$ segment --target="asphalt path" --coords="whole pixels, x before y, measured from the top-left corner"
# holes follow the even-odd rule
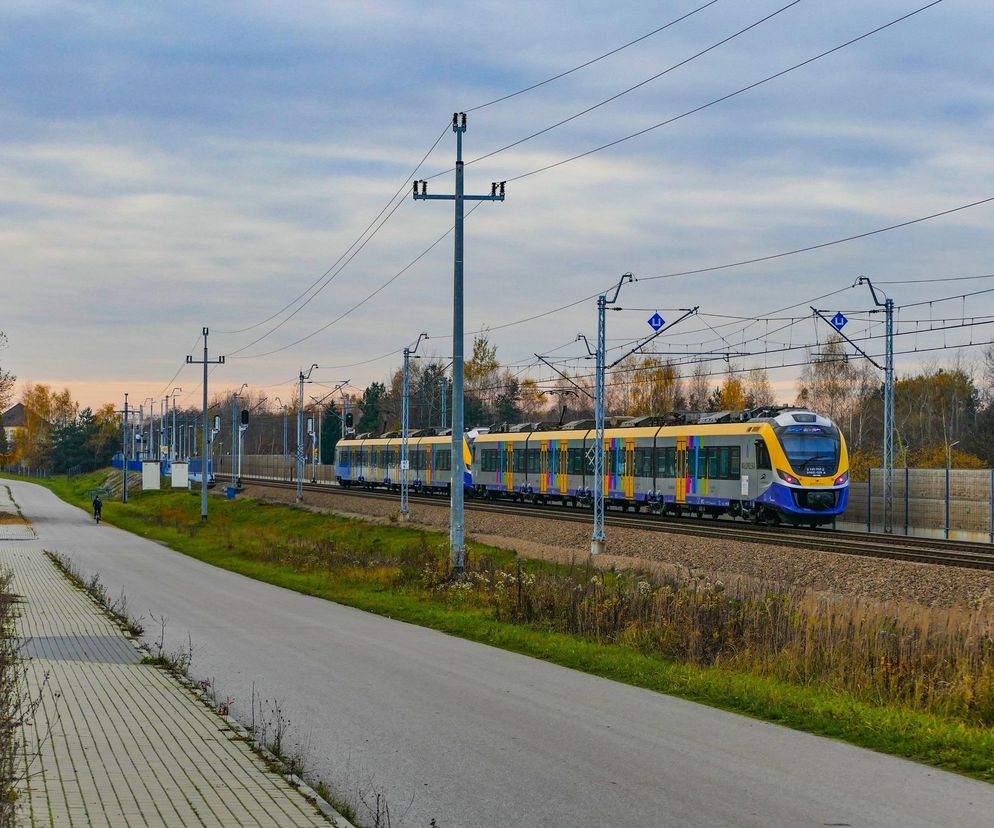
[[[174,649],[193,640],[193,674],[214,679],[218,694],[234,699],[236,716],[249,721],[252,700],[278,700],[290,722],[290,738],[305,742],[311,769],[341,791],[358,792],[372,804],[379,793],[390,808],[393,826],[502,826],[936,826],[991,826],[994,809],[994,786],[902,760],[599,678],[275,587],[201,563],[141,537],[101,524],[39,486],[5,480],[45,547],[67,553],[84,573],[98,572],[112,595],[126,594],[131,613],[145,616],[149,640],[159,636],[151,617],[166,618],[166,647]]]

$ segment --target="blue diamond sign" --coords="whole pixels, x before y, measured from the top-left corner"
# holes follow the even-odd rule
[[[665,324],[665,320],[661,317],[659,313],[657,312],[648,320],[648,324],[652,327],[654,331],[658,332]]]
[[[841,331],[849,320],[840,312],[837,313],[830,321],[830,323],[836,330]]]

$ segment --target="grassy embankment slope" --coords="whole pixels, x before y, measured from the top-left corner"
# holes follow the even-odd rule
[[[199,517],[199,494],[165,491],[134,494],[131,503],[105,502],[105,521],[204,561],[270,583],[620,681],[924,762],[987,780],[994,780],[994,658],[989,619],[975,617],[968,632],[935,611],[916,614],[855,602],[833,605],[781,587],[725,589],[719,582],[682,583],[639,572],[601,572],[584,564],[566,566],[522,559],[505,550],[469,543],[470,564],[462,579],[448,577],[445,535],[407,526],[373,524],[260,501],[211,499],[211,520],[204,526]],[[39,481],[63,499],[89,510],[86,490],[104,483],[106,472],[74,478]]]

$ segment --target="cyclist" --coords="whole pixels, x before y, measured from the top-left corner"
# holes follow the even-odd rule
[[[101,518],[102,508],[102,501],[98,492],[92,503],[95,521],[99,522]]]

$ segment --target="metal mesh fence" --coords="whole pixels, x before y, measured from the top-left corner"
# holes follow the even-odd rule
[[[992,540],[994,536],[994,470],[899,469],[895,469],[893,498],[892,529],[894,533],[920,534],[974,540]],[[849,506],[842,520],[848,525],[879,531],[884,530],[884,482],[882,469],[871,469],[869,481],[851,482]]]

